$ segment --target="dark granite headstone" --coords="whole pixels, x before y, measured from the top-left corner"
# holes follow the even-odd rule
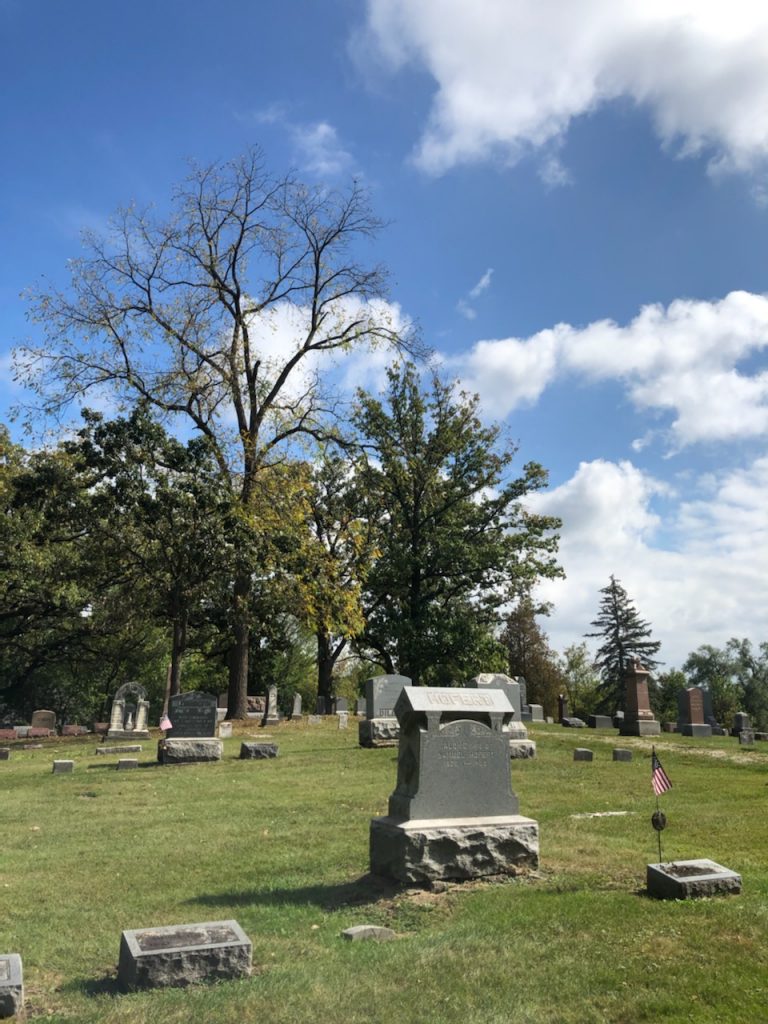
[[[694,737],[708,737],[712,735],[712,726],[705,722],[705,699],[703,690],[698,687],[691,687],[678,692],[678,710],[677,731],[682,735]]]
[[[527,682],[523,676],[518,676],[515,680],[518,684],[520,696],[521,707],[528,707],[527,686]]]
[[[738,737],[742,731],[751,729],[750,719],[748,714],[742,712],[734,714],[731,732],[732,736]]]
[[[751,730],[742,730],[738,737],[740,745],[753,746],[755,742],[755,733]]]
[[[484,673],[470,679],[466,684],[467,688],[476,689],[498,689],[505,693],[512,707],[517,721],[522,721],[521,712],[523,704],[521,698],[520,684],[510,676],[500,673]]]
[[[10,748],[4,747],[0,747],[0,761],[8,761],[10,758],[10,752],[11,754]]]
[[[566,695],[562,694],[558,694],[558,721],[562,723],[568,716],[568,700]]]
[[[397,787],[389,799],[389,815],[394,818],[407,819],[481,817],[518,814],[518,799],[511,791],[509,767],[509,725],[512,719],[512,708],[504,694],[497,690],[479,691],[408,686],[402,688],[394,709],[400,726]]]
[[[575,748],[573,754],[573,761],[593,761],[593,752],[591,749],[583,748]]]
[[[117,980],[120,988],[126,990],[167,986],[184,986],[201,981],[215,981],[248,976],[251,970],[252,944],[236,921],[227,920],[176,926],[166,926],[122,932],[121,939]]]
[[[621,748],[614,748],[612,754],[612,760],[618,762],[632,762],[632,750]]]
[[[216,736],[217,712],[217,698],[213,695],[197,691],[172,696],[169,701],[168,715],[173,727],[165,733],[167,739],[212,737]]]
[[[637,658],[625,671],[624,679],[625,691],[625,715],[619,729],[622,736],[634,735],[638,736],[659,735],[661,731],[660,723],[655,719],[649,703],[648,683],[649,673],[641,664]]]
[[[365,684],[366,706],[366,715],[367,719],[388,718],[395,718],[394,707],[403,687],[411,687],[412,683],[410,678],[400,675],[382,675],[367,680]]]
[[[33,729],[42,729],[51,731],[55,731],[56,727],[56,715],[54,711],[48,710],[37,710],[33,712],[30,724]]]
[[[587,722],[589,728],[598,729],[609,729],[613,728],[613,722],[611,716],[601,715],[589,715]]]

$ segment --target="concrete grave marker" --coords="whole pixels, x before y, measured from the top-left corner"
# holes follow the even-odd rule
[[[214,761],[222,759],[223,742],[216,737],[217,713],[217,699],[214,695],[197,691],[172,696],[169,701],[168,715],[173,727],[166,731],[165,738],[158,742],[158,761],[162,764],[175,764]]]
[[[341,712],[337,712],[338,724],[338,729],[340,730],[348,728],[348,712],[343,711]]]
[[[24,1006],[23,969],[21,957],[17,954],[0,954],[0,1017],[6,1018],[21,1014]]]
[[[520,868],[538,866],[538,823],[519,815],[518,799],[511,790],[509,772],[509,726],[514,712],[505,694],[498,690],[448,689],[410,686],[403,689],[394,707],[400,726],[397,785],[389,800],[389,815],[371,821],[370,840],[371,872],[406,882],[442,878],[471,878],[487,874],[514,873]]]
[[[50,732],[55,732],[56,728],[56,715],[54,711],[48,710],[37,710],[33,712],[30,722],[30,729],[48,730]]]
[[[167,986],[183,987],[198,982],[223,980],[250,976],[252,960],[252,944],[235,919],[195,924],[123,931],[121,938],[118,971],[118,985],[125,991]]]
[[[588,727],[594,729],[610,729],[614,728],[611,716],[594,714],[588,716],[587,723]]]
[[[63,774],[72,773],[74,769],[74,760],[61,759],[59,760],[54,760],[52,766],[52,774]]]
[[[231,738],[233,734],[233,723],[230,721],[221,721],[218,725],[218,734],[220,739]]]
[[[273,684],[268,687],[266,706],[264,716],[261,724],[264,726],[277,724],[280,720],[278,712],[277,697],[277,686]]]
[[[120,758],[117,763],[117,770],[121,771],[126,770],[137,769],[139,764],[138,759],[132,758]]]
[[[510,726],[510,757],[514,759],[534,757],[536,750],[535,742],[529,739],[527,730],[522,718],[521,687],[518,681],[504,674],[498,673],[484,673],[472,678],[466,685],[472,689],[500,689],[507,697],[513,709],[514,714]]]
[[[10,760],[10,752],[11,754],[10,748],[4,747],[0,747],[0,761],[6,761]]]
[[[278,746],[275,744],[259,742],[242,742],[240,752],[240,759],[269,759],[278,757]]]
[[[725,894],[736,894],[740,892],[742,880],[740,875],[708,859],[697,859],[647,865],[647,890],[650,895],[662,899],[685,899]]]
[[[113,700],[107,737],[111,739],[149,739],[148,724],[149,703],[146,698],[146,690],[136,682],[129,682],[118,688]]]
[[[293,698],[293,703],[291,716],[291,720],[300,720],[302,717],[302,694],[296,693]]]
[[[632,750],[621,748],[614,748],[612,752],[612,760],[616,762],[632,762]]]
[[[573,754],[573,761],[585,761],[589,762],[593,761],[593,751],[586,748],[575,748]]]

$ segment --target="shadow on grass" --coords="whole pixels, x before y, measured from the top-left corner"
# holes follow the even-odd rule
[[[392,898],[402,890],[403,886],[396,882],[366,874],[354,881],[337,885],[320,885],[300,887],[291,889],[251,890],[202,895],[185,901],[187,905],[217,906],[284,905],[315,905],[327,910],[339,909],[343,907],[368,905]]]
[[[118,986],[116,977],[113,972],[96,979],[76,979],[61,986],[59,991],[70,994],[81,994],[89,998],[107,996],[115,998],[123,994]]]

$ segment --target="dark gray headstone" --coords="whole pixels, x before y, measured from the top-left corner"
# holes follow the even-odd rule
[[[53,731],[56,729],[56,715],[54,711],[48,710],[37,710],[33,712],[30,723],[30,727],[34,729],[47,729]]]
[[[530,716],[530,720],[538,722],[543,722],[545,719],[543,706],[539,704],[532,704],[528,705]]]
[[[217,698],[213,695],[197,691],[172,696],[169,701],[168,715],[173,727],[165,733],[166,739],[215,737],[216,733],[217,715]]]
[[[0,747],[0,761],[8,761],[10,758],[10,748]]]
[[[509,764],[509,728],[514,713],[506,696],[499,690],[450,689],[409,686],[402,688],[394,709],[400,726],[397,787],[389,799],[389,816],[401,820],[501,816],[518,814],[518,799],[511,791]]]
[[[276,744],[253,742],[242,742],[240,752],[240,759],[269,759],[278,757],[278,747]]]
[[[568,701],[567,696],[563,694],[558,694],[558,720],[562,723],[568,716]]]
[[[365,684],[366,706],[366,715],[367,719],[382,718],[396,718],[394,709],[397,700],[404,687],[411,687],[412,683],[410,678],[400,675],[382,675],[367,680]]]
[[[358,698],[356,701],[355,715],[360,716],[364,716],[366,713],[366,703],[365,698]]]
[[[348,712],[348,700],[343,697],[337,697],[335,703],[335,713]]]
[[[572,728],[585,728],[586,724],[582,719],[573,716],[565,717],[561,720],[561,726]]]
[[[527,686],[527,682],[523,676],[518,676],[515,681],[516,681],[519,687],[521,707],[528,707]]]
[[[603,715],[589,715],[587,722],[589,728],[598,729],[613,729],[613,722],[611,716]]]
[[[586,748],[575,748],[573,754],[573,761],[593,761],[593,751]]]
[[[745,713],[736,713],[733,718],[733,721],[731,733],[734,736],[739,736],[742,731],[749,730],[751,729],[751,725],[749,715]]]
[[[612,760],[619,762],[632,762],[632,751],[628,749],[614,748],[612,754]]]
[[[72,773],[74,769],[74,760],[59,759],[61,760],[54,760],[53,763],[52,770],[53,774],[59,774]]]
[[[740,745],[752,746],[755,742],[755,732],[747,729],[740,732],[738,737]]]

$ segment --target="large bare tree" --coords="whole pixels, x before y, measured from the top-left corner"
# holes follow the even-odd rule
[[[274,178],[266,171],[259,149],[230,162],[192,168],[190,176],[175,190],[168,218],[132,207],[119,211],[107,235],[85,234],[85,255],[71,262],[71,284],[66,291],[39,289],[32,294],[32,318],[43,327],[44,344],[16,352],[20,378],[35,389],[47,413],[58,413],[71,402],[105,389],[126,403],[141,399],[163,414],[182,416],[210,440],[220,468],[247,516],[256,514],[260,475],[281,460],[303,434],[321,438],[328,432],[329,396],[322,387],[317,355],[354,346],[383,343],[407,344],[387,316],[382,267],[360,263],[357,250],[380,229],[365,191],[355,184],[342,193],[305,185],[290,177]],[[229,716],[246,716],[252,570],[245,564],[233,581],[232,642],[229,657]]]

